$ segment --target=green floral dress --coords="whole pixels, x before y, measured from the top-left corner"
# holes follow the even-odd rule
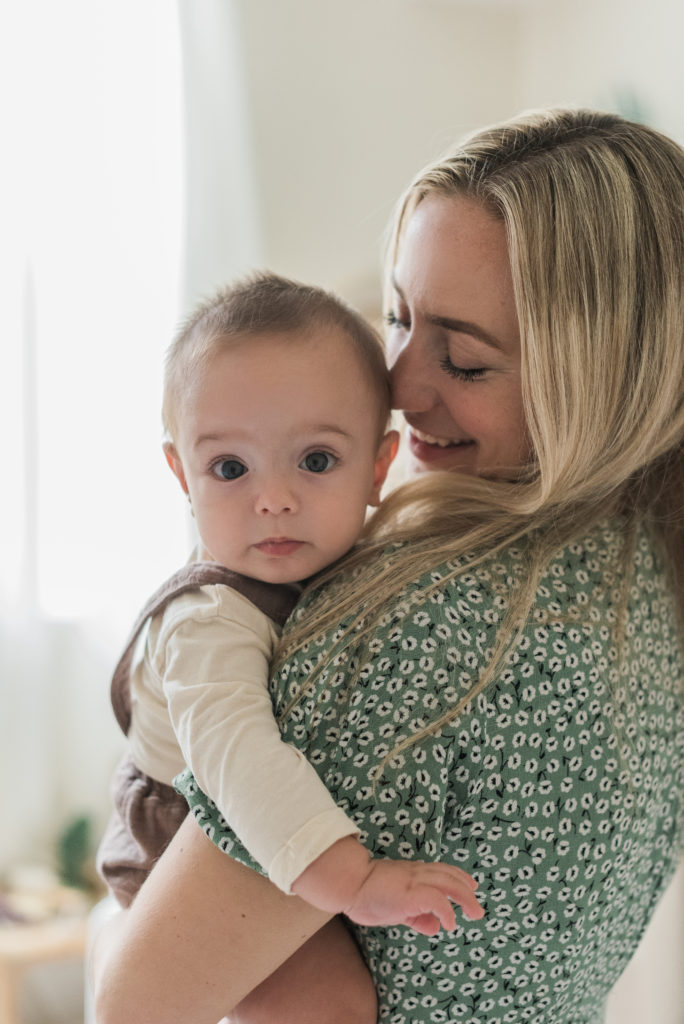
[[[442,731],[392,757],[373,789],[374,770],[401,737],[419,730],[468,692],[491,653],[511,582],[525,569],[521,553],[514,550],[452,580],[448,564],[427,573],[398,601],[369,648],[357,653],[361,669],[356,685],[348,687],[353,652],[333,657],[309,694],[283,724],[284,738],[306,752],[336,800],[359,825],[364,842],[377,856],[444,860],[461,866],[477,878],[486,916],[476,923],[462,919],[456,932],[425,938],[404,927],[355,928],[379,993],[379,1020],[393,1024],[464,1021],[468,1024],[591,1024],[602,1020],[606,996],[628,962],[676,866],[684,835],[684,702],[682,694],[682,648],[673,600],[647,532],[638,535],[621,652],[615,640],[620,611],[617,591],[605,582],[620,571],[621,532],[610,522],[559,553],[538,587],[537,608],[496,680]],[[176,780],[198,822],[216,844],[244,863],[257,867],[188,771]],[[331,637],[319,637],[285,667],[271,685],[276,708],[282,708],[330,647]],[[412,600],[429,584],[437,584],[423,603]]]

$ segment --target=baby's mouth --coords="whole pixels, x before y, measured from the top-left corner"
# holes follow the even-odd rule
[[[267,555],[284,556],[292,554],[299,550],[303,545],[302,541],[286,537],[272,537],[259,542],[254,545],[258,550]]]

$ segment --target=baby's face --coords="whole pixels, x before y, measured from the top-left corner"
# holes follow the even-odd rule
[[[175,449],[166,457],[189,493],[203,549],[202,556],[251,577],[274,583],[301,581],[336,560],[353,546],[363,523],[367,505],[379,501],[379,491],[389,465],[396,435],[389,435],[378,447],[379,402],[350,342],[338,328],[325,327],[294,336],[267,334],[232,341],[212,357],[205,371],[182,404]]]

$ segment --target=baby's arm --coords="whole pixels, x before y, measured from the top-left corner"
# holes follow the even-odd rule
[[[470,920],[482,918],[484,911],[475,898],[476,883],[471,876],[457,867],[446,864],[372,858],[358,840],[351,836],[340,840],[330,847],[296,879],[292,887],[294,892],[313,906],[326,911],[344,914],[356,923],[368,926],[402,924],[426,935],[436,934],[441,928],[452,930],[457,926],[451,901],[458,903]]]
[[[178,626],[168,643],[165,689],[173,722],[181,748],[200,788],[211,798],[249,852],[284,892],[294,891],[318,909],[344,913],[359,924],[403,923],[427,934],[456,926],[450,899],[459,903],[470,918],[482,916],[471,877],[461,870],[447,865],[372,859],[356,837],[359,829],[338,807],[314,769],[298,749],[283,742],[272,709],[267,683],[270,640],[263,616],[241,596],[222,589],[220,614],[209,615],[206,622]]]
[[[256,862],[285,893],[291,891],[292,881],[336,840],[359,832],[358,828],[337,805],[316,772],[299,750],[283,741],[275,717],[267,684],[274,634],[268,620],[242,596],[226,588],[209,588],[203,589],[192,618],[177,621],[164,639],[163,687],[171,720],[184,759],[201,790],[209,797]]]

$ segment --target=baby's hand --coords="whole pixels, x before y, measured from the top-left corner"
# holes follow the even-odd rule
[[[425,935],[435,935],[442,927],[448,930],[456,929],[456,921],[452,902],[459,904],[467,917],[472,920],[480,919],[485,913],[475,897],[477,884],[471,876],[458,867],[436,862],[371,859],[369,853],[355,837],[349,836],[337,841],[306,868],[293,884],[292,890],[314,906],[332,913],[343,913],[356,923],[370,926],[404,924]]]
[[[408,926],[425,935],[435,935],[441,927],[447,930],[456,929],[456,920],[452,901],[460,905],[467,918],[474,920],[481,918],[485,912],[474,895],[477,885],[474,879],[460,868],[441,863],[376,859],[369,863],[369,873],[349,905],[342,912],[356,923],[370,926],[400,924]]]

